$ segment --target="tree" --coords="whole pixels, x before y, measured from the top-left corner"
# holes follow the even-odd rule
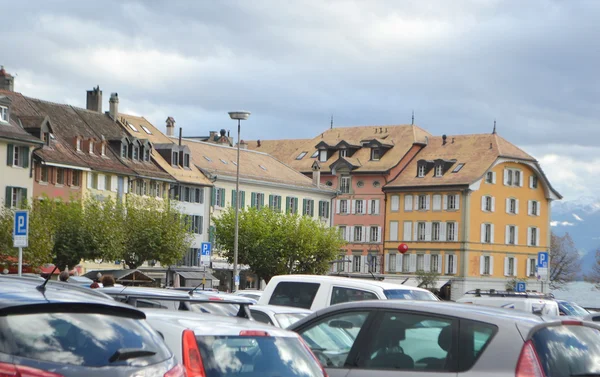
[[[329,262],[335,259],[344,243],[336,229],[325,226],[321,222],[310,217],[277,212],[264,206],[260,210],[252,208],[239,212],[239,222],[238,263],[249,265],[251,269],[260,278],[268,282],[274,275],[291,274],[324,274],[329,268]],[[216,237],[216,244],[231,263],[234,259],[234,242],[235,212],[234,208],[230,208],[219,217],[213,219]]]
[[[588,282],[595,284],[596,288],[600,290],[600,250],[599,248],[596,252],[595,257],[596,263],[593,265],[591,269],[591,273],[585,276],[585,280]]]
[[[419,287],[427,289],[432,289],[436,288],[436,284],[438,279],[440,275],[437,271],[427,272],[426,272],[422,270],[417,272],[417,276],[416,277],[418,284]]]
[[[562,237],[552,233],[551,236],[551,242],[549,256],[550,261],[549,272],[550,288],[554,290],[563,288],[565,284],[575,280],[581,268],[580,263],[580,258],[574,243],[570,235],[567,233]]]

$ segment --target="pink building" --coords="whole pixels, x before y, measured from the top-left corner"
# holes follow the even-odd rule
[[[248,148],[265,152],[272,155],[305,174],[312,175],[312,165],[316,162],[321,166],[320,180],[321,184],[338,189],[338,196],[333,200],[334,212],[333,224],[339,228],[347,244],[340,252],[340,260],[332,265],[332,273],[366,274],[383,272],[383,246],[385,230],[385,196],[382,190],[383,186],[396,177],[428,141],[429,133],[414,125],[401,125],[399,126],[369,126],[338,128],[332,128],[312,139],[289,140],[255,141],[248,142]]]

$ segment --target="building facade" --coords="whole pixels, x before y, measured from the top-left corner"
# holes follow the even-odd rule
[[[535,159],[494,133],[486,135],[463,135],[451,137],[431,137],[427,145],[396,178],[384,187],[386,196],[385,273],[391,275],[387,279],[414,285],[419,285],[418,276],[427,273],[440,274],[436,285],[448,299],[460,298],[466,291],[479,288],[505,290],[509,282],[525,281],[529,290],[548,290],[537,278],[535,266],[538,252],[550,250],[550,215],[551,201],[562,198],[552,187]],[[398,252],[398,246],[403,243],[409,247],[405,254]]]

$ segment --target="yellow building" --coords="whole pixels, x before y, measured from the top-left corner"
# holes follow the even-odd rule
[[[552,187],[535,159],[495,133],[484,135],[470,135],[430,137],[427,144],[397,177],[384,187],[386,194],[385,273],[391,275],[386,280],[401,280],[406,284],[416,285],[419,271],[440,273],[437,285],[447,297],[453,299],[460,298],[466,291],[478,288],[504,290],[508,282],[514,279],[525,280],[528,290],[547,290],[537,278],[535,265],[538,251],[549,251],[551,202],[562,197]],[[396,250],[401,243],[408,244],[409,250],[403,255]]]

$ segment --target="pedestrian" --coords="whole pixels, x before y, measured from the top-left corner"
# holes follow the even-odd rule
[[[62,282],[67,282],[70,276],[68,271],[62,271],[59,276],[59,280]]]
[[[98,283],[97,282],[93,282],[90,286],[90,288],[95,289],[100,287]]]
[[[103,287],[113,287],[115,284],[115,280],[113,276],[111,275],[104,275],[101,280]]]

